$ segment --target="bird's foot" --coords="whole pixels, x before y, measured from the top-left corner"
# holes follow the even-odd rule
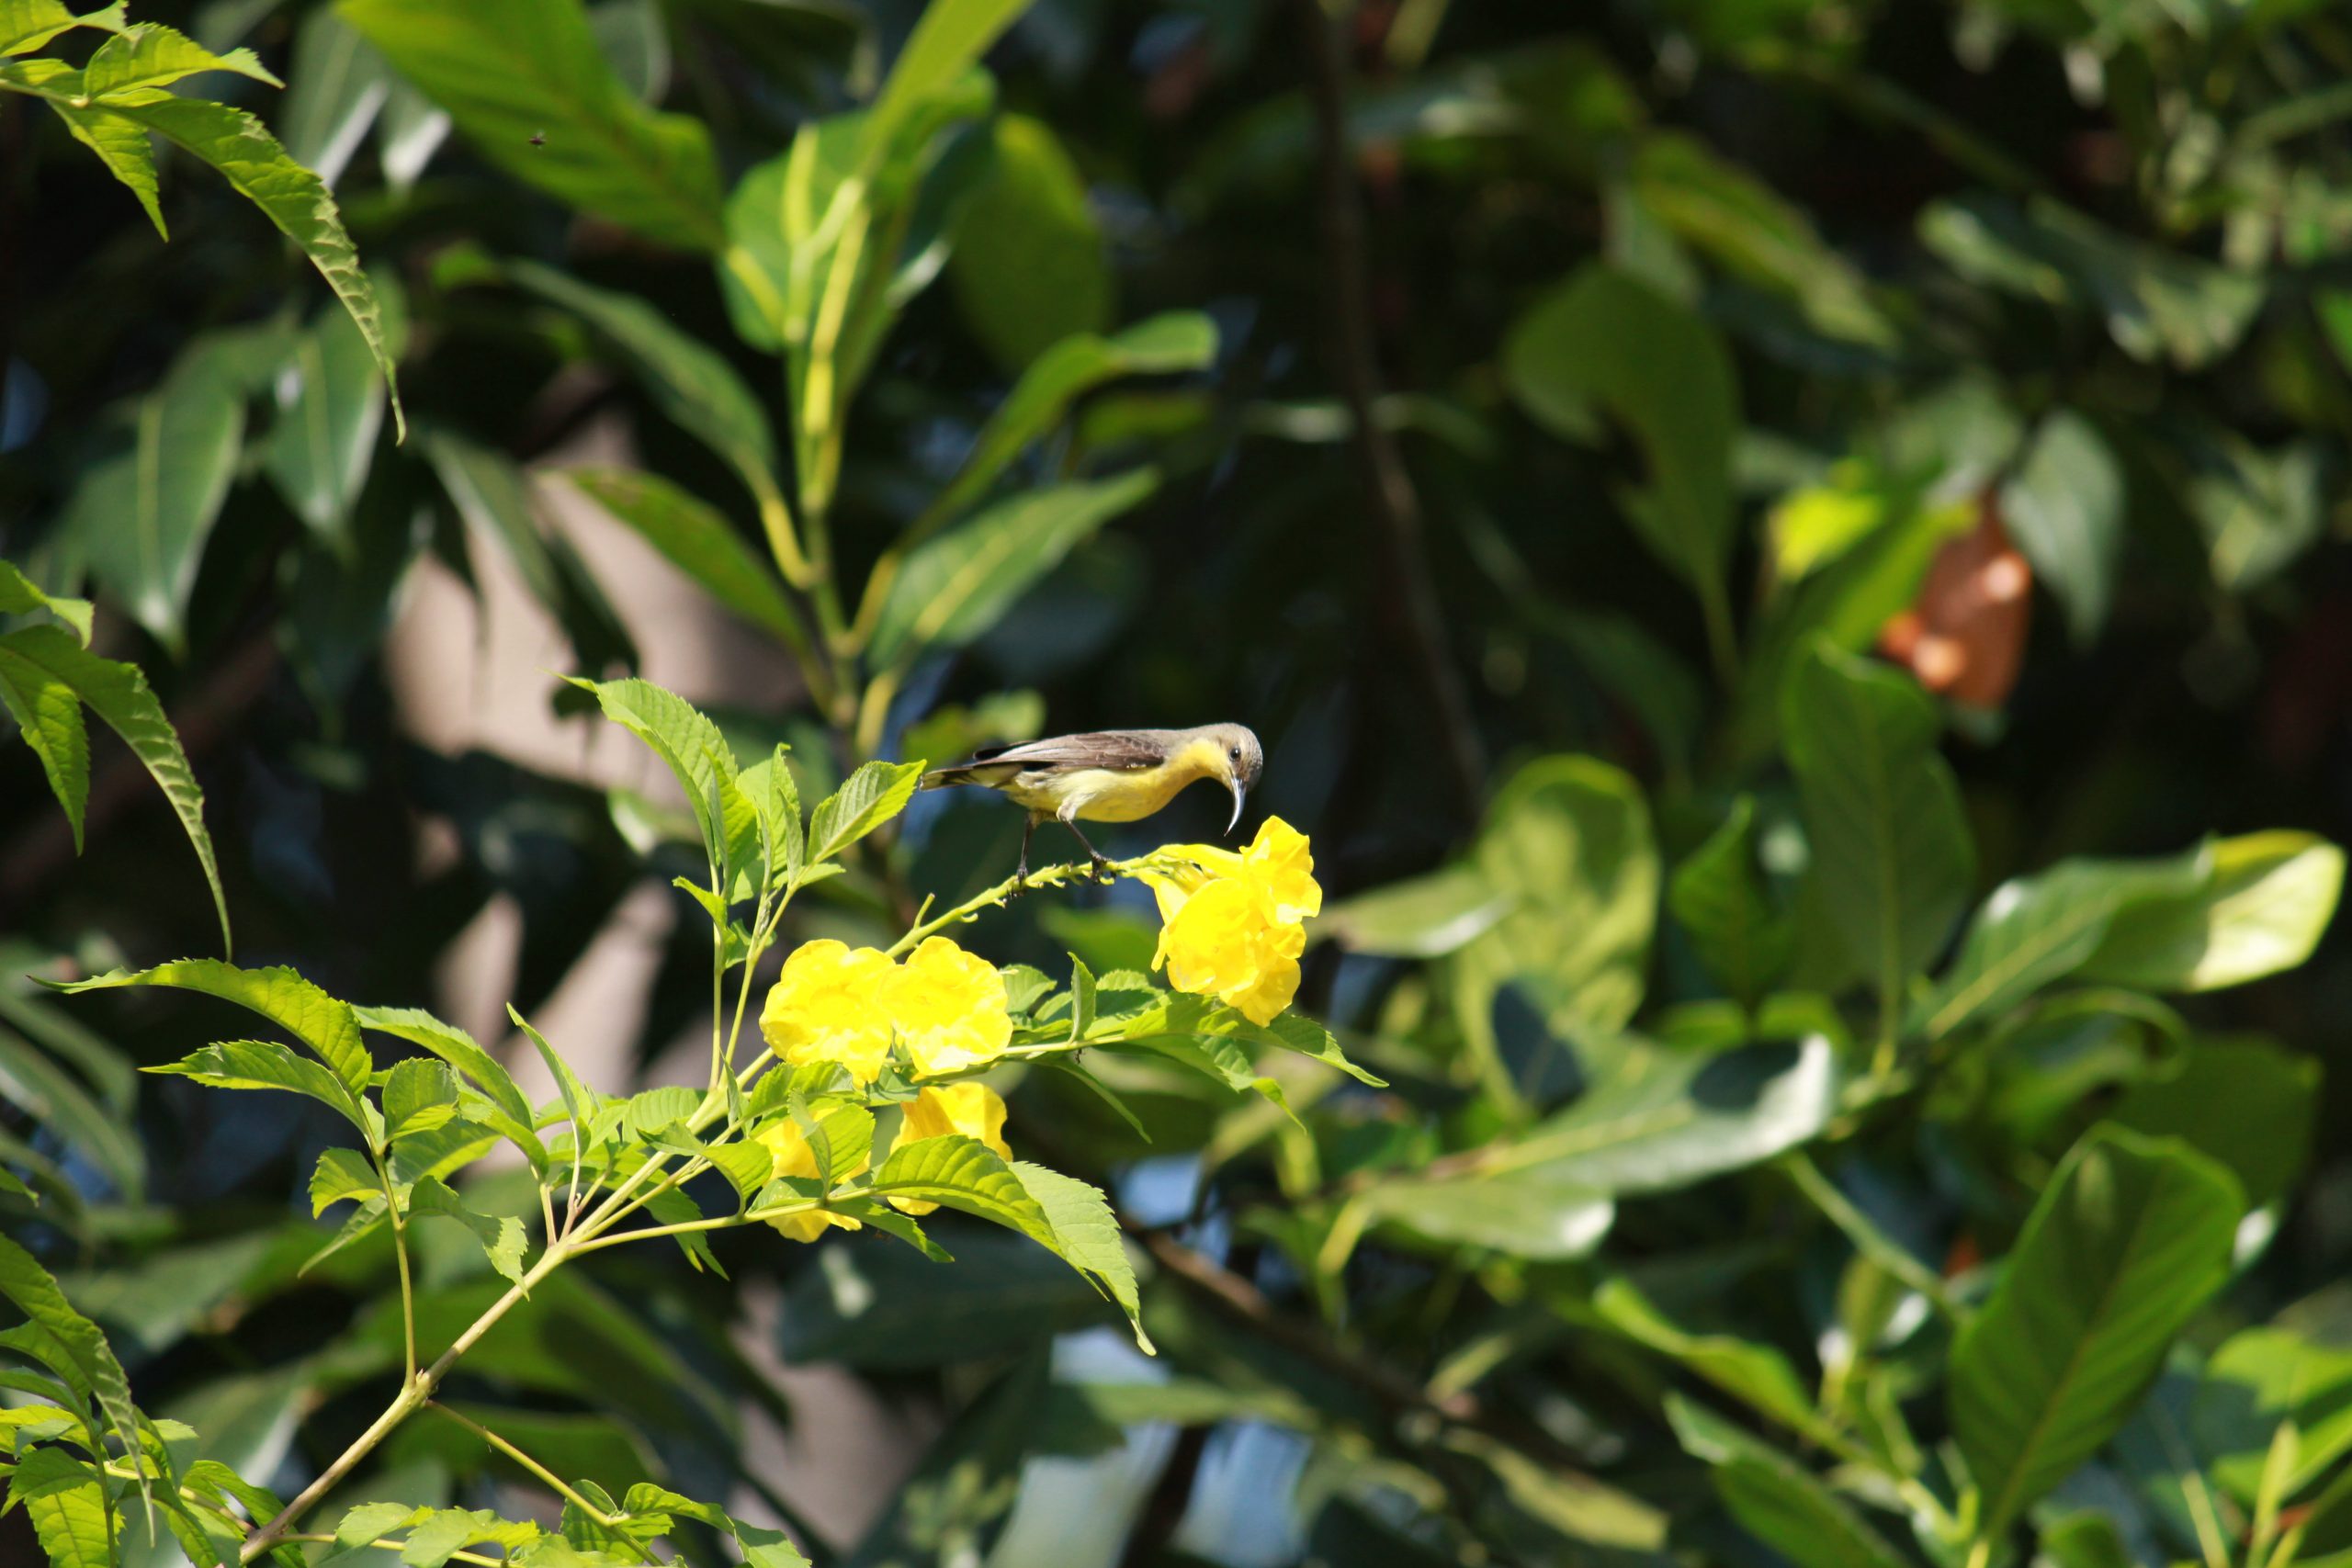
[[[1108,858],[1097,852],[1091,852],[1090,878],[1099,886],[1109,886],[1116,881],[1115,874],[1111,871]]]

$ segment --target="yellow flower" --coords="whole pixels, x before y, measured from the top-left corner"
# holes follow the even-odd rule
[[[1313,863],[1308,838],[1280,818],[1272,816],[1263,822],[1250,844],[1242,853],[1243,874],[1268,891],[1279,919],[1294,923],[1320,913],[1322,892],[1313,876]]]
[[[890,1146],[893,1154],[907,1145],[939,1136],[961,1134],[977,1140],[1010,1164],[1013,1156],[1001,1131],[1007,1112],[1004,1102],[995,1091],[975,1081],[920,1089],[917,1099],[904,1106],[900,1126]],[[932,1213],[938,1205],[923,1200],[891,1198],[892,1204],[911,1216]]]
[[[919,1076],[936,1076],[995,1059],[1008,1045],[1012,1030],[1005,984],[994,967],[943,936],[926,939],[885,982],[884,1001],[888,1015],[910,1050]]]
[[[1218,998],[1261,1026],[1271,1022],[1289,1006],[1300,983],[1299,960],[1306,943],[1302,925],[1282,919],[1275,896],[1250,875],[1209,877],[1189,893],[1173,878],[1149,877],[1165,919],[1154,966],[1165,965],[1170,983],[1182,991]]]
[[[756,1139],[769,1148],[772,1157],[772,1178],[816,1179],[821,1174],[816,1155],[797,1122],[787,1117],[760,1130]],[[826,1211],[810,1211],[771,1218],[767,1223],[791,1240],[811,1243],[828,1228],[835,1226],[853,1231],[863,1228],[860,1221]],[[840,1179],[862,1174],[867,1168],[867,1159],[862,1156],[854,1169],[838,1173]]]
[[[788,958],[764,1002],[760,1021],[763,1034],[780,1060],[794,1066],[824,1059],[842,1063],[858,1083],[870,1083],[879,1075],[890,1051],[891,1031],[882,992],[894,969],[888,955],[872,948],[851,949],[836,940],[825,939],[802,943]]]

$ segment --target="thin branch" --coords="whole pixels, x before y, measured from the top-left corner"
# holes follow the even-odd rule
[[[597,1507],[545,1466],[511,1441],[444,1404],[429,1401],[426,1406],[464,1427],[519,1464],[575,1506],[597,1524],[610,1529],[617,1523],[615,1517]]]
[[[1363,217],[1351,170],[1345,101],[1347,67],[1345,17],[1333,15],[1321,0],[1297,0],[1304,28],[1318,150],[1318,198],[1331,348],[1342,397],[1351,415],[1352,444],[1368,509],[1380,529],[1391,586],[1401,607],[1407,638],[1426,687],[1449,771],[1464,807],[1475,810],[1483,796],[1487,763],[1464,683],[1448,650],[1443,616],[1430,583],[1421,502],[1393,434],[1377,416],[1383,388],[1373,342],[1374,328]]]
[[[417,1371],[415,1317],[411,1267],[405,1242],[405,1224],[387,1165],[380,1160],[377,1168],[393,1232],[401,1299],[404,1344],[404,1382],[413,1382]]]
[[[1021,877],[1008,878],[959,905],[929,920],[917,923],[886,951],[893,959],[902,955],[927,937],[953,924],[967,922],[985,908],[1003,905],[1022,884]],[[1092,868],[1073,863],[1060,863],[1031,870],[1025,881],[1028,887],[1061,886],[1075,877],[1091,877]],[[1126,874],[1144,863],[1140,860],[1107,863],[1105,869],[1115,874]]]

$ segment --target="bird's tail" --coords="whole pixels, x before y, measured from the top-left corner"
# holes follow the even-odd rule
[[[927,791],[972,782],[967,769],[951,767],[929,771],[920,776],[917,785],[918,791]]]

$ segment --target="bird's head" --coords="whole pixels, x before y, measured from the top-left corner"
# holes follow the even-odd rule
[[[1263,752],[1258,738],[1247,728],[1234,723],[1205,727],[1197,734],[1212,751],[1211,774],[1225,783],[1232,795],[1234,805],[1227,832],[1238,824],[1248,791],[1255,784],[1263,768]]]

